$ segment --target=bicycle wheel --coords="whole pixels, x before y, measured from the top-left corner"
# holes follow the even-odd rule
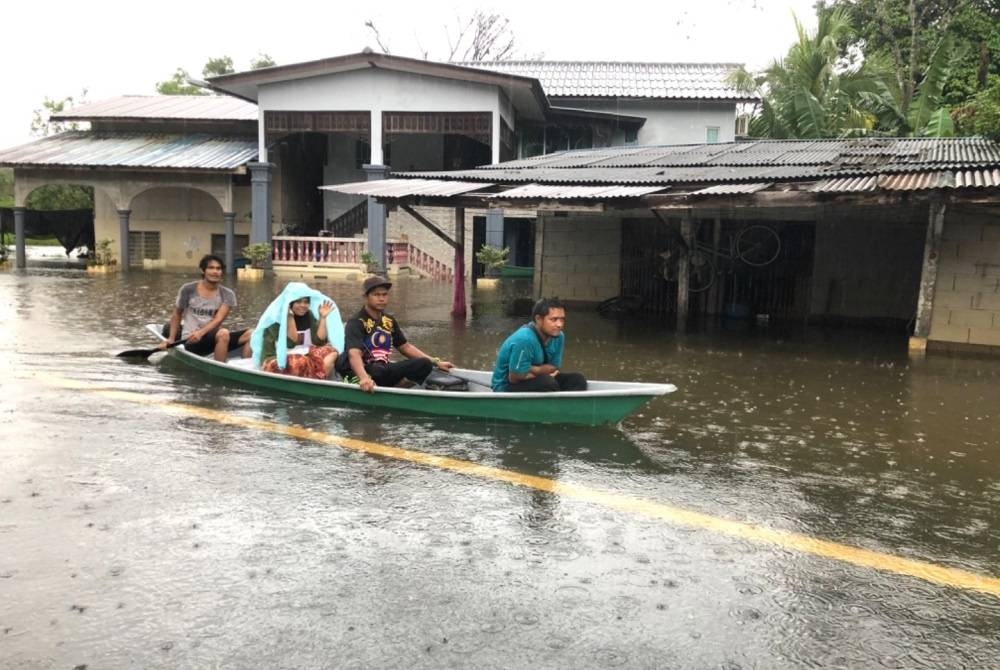
[[[771,227],[755,224],[743,228],[737,236],[735,244],[736,255],[740,260],[748,265],[756,267],[765,266],[775,261],[780,253],[781,244],[779,236]]]
[[[716,272],[715,265],[711,258],[708,254],[698,251],[693,251],[689,257],[689,283],[688,288],[689,292],[702,292],[711,287],[715,280]]]

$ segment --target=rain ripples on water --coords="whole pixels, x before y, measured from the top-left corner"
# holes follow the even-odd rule
[[[913,668],[990,667],[999,654],[1000,597],[814,555],[764,539],[774,532],[818,539],[998,577],[1000,486],[995,400],[1000,361],[939,357],[910,361],[902,337],[867,332],[713,328],[680,336],[658,323],[607,321],[581,308],[569,308],[567,364],[593,378],[670,381],[680,390],[641,409],[618,427],[591,429],[479,422],[351,407],[330,407],[223,383],[161,357],[131,365],[113,357],[120,350],[153,345],[141,325],[164,322],[179,285],[194,275],[143,273],[93,278],[75,270],[0,273],[0,399],[0,665],[7,667],[209,667],[222,661],[233,667],[500,667]],[[467,323],[449,318],[451,286],[415,279],[396,282],[391,306],[418,347],[470,367],[489,367],[500,340],[526,319],[512,308],[531,286],[477,292]],[[544,478],[612,496],[608,505],[238,425],[223,425],[163,404],[203,407],[232,417],[290,425]],[[280,288],[279,280],[239,284],[234,325],[249,325]],[[350,315],[360,299],[356,280],[316,281]],[[147,405],[93,393],[97,388],[139,394]],[[711,525],[711,518],[742,524],[737,537]]]

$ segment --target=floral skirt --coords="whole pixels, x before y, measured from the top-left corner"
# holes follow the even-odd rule
[[[267,372],[284,374],[292,376],[319,379],[326,379],[323,359],[328,355],[337,352],[331,345],[311,346],[307,354],[288,354],[285,370],[279,368],[276,359],[270,359],[263,363],[262,369]]]

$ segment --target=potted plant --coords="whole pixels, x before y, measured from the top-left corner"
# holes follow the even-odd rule
[[[239,277],[250,279],[258,279],[263,277],[265,264],[271,257],[271,245],[266,243],[254,243],[243,248],[242,255],[250,261],[250,267],[240,268],[236,271]]]
[[[366,272],[370,274],[379,274],[381,270],[374,254],[369,250],[364,250],[360,256],[362,263],[365,267]]]
[[[112,272],[117,270],[117,261],[113,247],[114,239],[106,238],[97,242],[94,251],[88,260],[87,267],[88,272],[103,273]]]
[[[507,264],[510,251],[508,247],[501,248],[484,243],[475,255],[476,260],[485,267],[485,273],[487,277],[495,277],[499,275],[500,269]]]

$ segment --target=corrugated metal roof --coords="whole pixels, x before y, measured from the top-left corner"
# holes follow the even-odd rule
[[[705,188],[691,192],[690,195],[720,195],[743,194],[752,194],[770,187],[773,183],[752,183],[748,184],[722,184]]]
[[[520,168],[508,170],[496,168],[447,172],[395,173],[400,175],[409,174],[416,178],[455,179],[466,181],[489,181],[495,183],[595,184],[660,184],[665,186],[678,183],[739,182],[781,181],[822,178],[836,176],[846,176],[860,171],[832,170],[828,167],[770,166],[763,167],[741,166],[679,166],[675,167],[646,167],[624,168],[594,167],[566,168],[542,168],[538,169]]]
[[[663,186],[576,186],[528,184],[530,185],[516,187],[497,194],[498,198],[554,200],[594,199],[633,198],[662,190]]]
[[[878,176],[861,176],[859,177],[845,177],[832,179],[822,180],[812,185],[808,190],[812,192],[857,192],[874,191],[877,186]]]
[[[989,188],[1000,187],[1000,169],[987,169],[983,170],[972,170],[921,172],[914,172],[838,178],[819,181],[808,188],[812,192],[857,192],[874,191],[878,189],[906,191],[951,188]]]
[[[169,95],[147,96],[126,95],[91,103],[80,105],[68,111],[52,115],[52,120],[146,119],[172,119],[183,120],[258,121],[258,108],[255,104],[229,96],[207,95]]]
[[[978,137],[955,138],[892,138],[833,140],[765,140],[712,144],[605,148],[559,152],[480,169],[505,169],[511,167],[538,167],[557,164],[561,167],[590,167],[627,168],[660,165],[665,167],[693,165],[716,166],[802,166],[805,173],[814,174],[813,166],[833,170],[843,167],[859,168],[863,171],[878,168],[898,169],[912,171],[915,165],[953,168],[1000,163],[1000,145]]]
[[[396,198],[410,196],[439,196],[444,197],[457,195],[493,186],[488,183],[469,183],[465,182],[429,179],[385,179],[380,180],[321,186],[320,189],[343,193],[388,198]]]
[[[493,62],[466,62],[459,65],[537,79],[548,97],[609,97],[728,100],[746,100],[756,98],[729,85],[727,78],[740,65],[727,63],[661,63],[570,61],[497,61]]]
[[[202,134],[183,134],[96,133],[83,131],[70,131],[0,152],[0,166],[97,167],[158,168],[210,170],[233,170],[257,159],[258,149],[256,137],[237,137]]]
[[[1000,169],[985,170],[959,171],[955,173],[955,181],[954,186],[957,188],[975,188],[1000,187]]]

